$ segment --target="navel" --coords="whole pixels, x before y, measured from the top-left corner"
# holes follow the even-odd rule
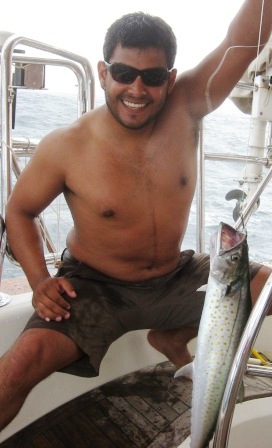
[[[108,210],[104,210],[102,213],[102,216],[106,218],[110,218],[114,216],[115,216],[115,211],[112,209],[106,209]]]

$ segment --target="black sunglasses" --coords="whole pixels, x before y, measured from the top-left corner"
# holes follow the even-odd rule
[[[115,62],[111,64],[105,61],[104,62],[107,69],[110,73],[114,81],[125,84],[129,84],[133,83],[138,76],[141,76],[143,83],[147,86],[155,87],[163,85],[167,80],[169,76],[170,71],[166,68],[163,67],[149,68],[143,70],[139,70],[131,66],[121,63]]]

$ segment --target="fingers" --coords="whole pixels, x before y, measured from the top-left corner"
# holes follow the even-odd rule
[[[76,293],[71,283],[64,277],[59,277],[55,279],[58,280],[58,285],[60,288],[60,293],[64,293],[64,292],[69,296],[73,298],[76,297]]]
[[[54,320],[58,322],[62,321],[64,319],[70,319],[70,304],[63,296],[64,292],[68,297],[74,298],[76,297],[76,293],[72,285],[66,278],[62,277],[58,277],[56,278],[49,278],[40,283],[36,289],[33,294],[33,298],[32,302],[35,309],[38,315],[43,319],[47,321]]]

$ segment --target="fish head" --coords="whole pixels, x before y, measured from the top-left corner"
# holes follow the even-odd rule
[[[220,283],[230,287],[235,290],[236,288],[240,287],[242,282],[244,281],[248,271],[248,255],[247,236],[246,232],[238,231],[229,225],[221,222],[218,231],[211,237],[211,260],[210,275],[212,276]]]

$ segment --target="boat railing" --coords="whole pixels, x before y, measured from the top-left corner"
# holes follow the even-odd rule
[[[237,398],[242,382],[244,374],[272,377],[272,368],[259,366],[249,366],[248,361],[254,344],[263,322],[272,303],[272,274],[271,274],[264,287],[259,298],[254,307],[251,314],[241,340],[228,378],[217,422],[215,434],[213,442],[213,448],[224,448],[228,446],[228,439]],[[263,179],[259,182],[257,187],[250,197],[235,224],[236,229],[241,228],[248,219],[255,209],[257,203],[272,177],[272,165],[271,152],[269,148],[271,137],[269,137],[266,156],[255,156],[231,154],[210,153],[203,150],[203,131],[201,131],[202,137],[200,140],[199,163],[197,198],[197,230],[196,234],[197,244],[197,251],[201,252],[205,252],[205,204],[204,200],[205,188],[205,163],[207,160],[232,162],[241,162],[258,166],[266,167],[268,171]],[[269,123],[271,135],[271,123]]]
[[[221,406],[218,417],[215,434],[213,441],[213,448],[226,448],[228,445],[228,440],[234,411],[238,395],[243,379],[244,374],[272,377],[272,368],[260,366],[249,366],[248,361],[253,347],[267,313],[272,304],[272,273],[266,283],[252,311],[235,356],[225,389]],[[212,153],[203,151],[203,134],[200,142],[198,183],[197,198],[197,231],[196,235],[197,241],[197,250],[201,252],[205,251],[205,204],[204,200],[205,188],[205,164],[207,160],[233,162],[241,162],[260,167],[266,167],[268,171],[262,180],[259,180],[258,184],[248,199],[246,204],[235,224],[236,229],[241,228],[255,210],[258,202],[263,192],[272,178],[271,139],[271,123],[267,123],[269,130],[269,134],[268,141],[266,146],[267,152],[266,156],[259,155],[265,150],[265,147],[260,147],[258,156]]]
[[[271,155],[272,141],[272,110],[264,118],[260,111],[262,106],[261,102],[257,98],[258,110],[255,109],[255,124],[251,138],[251,147],[252,151],[246,155],[212,153],[204,151],[203,138],[203,126],[200,132],[201,134],[199,154],[199,165],[197,195],[197,225],[196,227],[197,251],[201,252],[205,252],[205,203],[204,199],[205,191],[205,164],[207,160],[233,162],[242,162],[248,166],[252,163],[253,169],[250,173],[255,175],[254,184],[254,188],[250,191],[243,207],[241,206],[239,215],[235,223],[235,228],[238,229],[242,228],[255,210],[262,194],[272,178],[272,159]],[[230,430],[235,407],[240,388],[242,384],[244,375],[254,375],[272,378],[272,367],[262,366],[251,366],[247,364],[252,351],[256,339],[258,335],[264,320],[272,304],[272,273],[268,279],[250,315],[232,365],[228,378],[218,416],[215,433],[213,441],[213,448],[227,448]],[[268,128],[268,136],[266,144],[264,142],[264,135]],[[265,167],[268,171],[262,179],[262,169]],[[243,84],[242,88],[250,89],[252,86]],[[251,179],[245,176],[244,182],[249,181],[249,185]],[[266,156],[264,153],[266,148]]]
[[[245,374],[267,377],[272,377],[272,367],[248,366],[248,362],[254,343],[269,309],[272,303],[272,273],[268,279],[252,311],[244,331],[229,374],[222,401],[218,417],[216,429],[213,444],[213,448],[224,448],[228,446],[228,440],[234,411],[239,391]]]
[[[250,217],[255,210],[256,205],[265,189],[271,180],[272,178],[272,158],[268,155],[265,157],[259,157],[241,155],[205,152],[201,149],[202,145],[200,143],[200,157],[201,161],[199,165],[199,174],[197,190],[197,204],[196,249],[197,252],[205,252],[205,236],[204,232],[205,226],[205,203],[204,199],[205,189],[205,161],[208,160],[219,161],[234,162],[252,164],[255,166],[263,166],[269,169],[264,178],[258,183],[258,187],[248,199],[247,203],[244,208],[239,217],[235,223],[235,227],[238,231]]]
[[[76,77],[78,90],[77,111],[78,116],[90,110],[94,107],[94,77],[92,67],[89,61],[83,57],[65,50],[54,47],[22,36],[10,35],[4,42],[0,53],[1,67],[1,216],[4,221],[5,217],[5,210],[7,201],[13,187],[13,177],[18,178],[22,170],[19,160],[20,157],[31,157],[39,141],[36,139],[16,138],[12,138],[12,119],[15,90],[24,86],[17,86],[13,84],[13,71],[14,65],[23,67],[31,64],[35,65],[65,67],[74,73]],[[59,260],[60,254],[56,249],[52,239],[41,217],[39,217],[40,226],[48,252],[44,255],[48,264],[55,263]],[[29,56],[21,53],[17,54],[15,48],[19,45],[29,49],[41,50],[41,53],[45,52],[46,56]],[[5,231],[2,236],[3,244],[7,249],[5,253],[13,264],[18,264],[15,258],[6,243]],[[3,256],[0,261],[2,269],[3,260]]]

